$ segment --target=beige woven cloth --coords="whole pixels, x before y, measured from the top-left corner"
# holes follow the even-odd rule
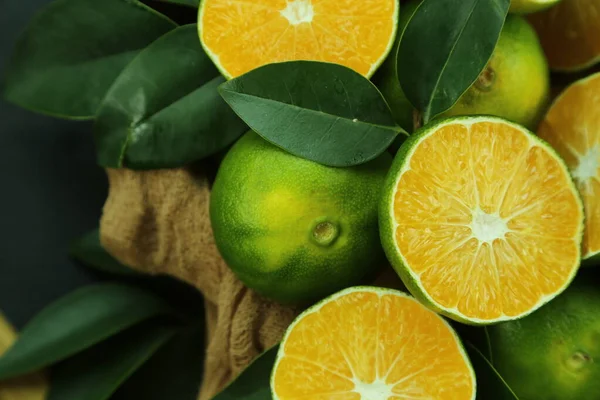
[[[207,346],[203,383],[198,400],[209,400],[234,378],[259,354],[279,342],[285,330],[299,311],[267,300],[244,286],[234,275],[221,258],[213,240],[209,217],[209,207],[210,183],[205,174],[197,169],[178,169],[143,171],[133,171],[125,169],[108,169],[110,188],[100,225],[102,245],[117,259],[128,266],[152,274],[170,274],[196,287],[204,294],[207,320]],[[381,286],[400,287],[399,279],[388,267],[375,283]]]

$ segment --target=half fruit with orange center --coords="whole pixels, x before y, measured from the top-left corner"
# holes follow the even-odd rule
[[[586,218],[586,226],[583,244],[583,258],[587,259],[600,254],[600,81],[600,72],[574,83],[557,98],[540,125],[538,135],[549,142],[563,158],[571,171],[584,202]]]
[[[265,64],[297,60],[307,60],[329,62],[344,65],[365,76],[371,76],[390,51],[396,33],[397,19],[400,6],[398,0],[366,0],[362,1],[346,0],[203,0],[200,7],[198,25],[201,43],[209,56],[224,75],[228,78],[236,77]]]
[[[476,385],[474,372],[459,339],[450,326],[444,319],[409,296],[399,291],[372,287],[355,287],[341,291],[310,308],[296,319],[289,328],[280,346],[272,375],[271,386],[274,400],[293,400],[300,399],[323,400],[395,400],[410,399],[469,400],[475,399]]]
[[[380,235],[388,258],[411,292],[431,308],[458,321],[475,324],[486,324],[519,318],[535,310],[563,291],[573,278],[580,264],[582,234],[584,225],[583,205],[565,163],[550,146],[519,125],[494,117],[462,117],[443,121],[426,127],[410,137],[399,150],[387,179],[385,192],[380,209]]]

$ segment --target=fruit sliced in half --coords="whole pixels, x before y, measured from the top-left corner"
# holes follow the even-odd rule
[[[235,77],[258,67],[269,63],[296,60],[309,60],[330,62],[344,65],[366,76],[371,76],[387,55],[393,43],[399,6],[398,0],[204,0],[200,7],[198,25],[201,43],[216,65],[227,78]]]
[[[274,400],[294,400],[299,399],[322,400],[393,400],[412,399],[465,400],[475,399],[476,385],[474,372],[458,338],[446,321],[411,297],[399,291],[370,287],[356,287],[341,291],[309,309],[298,317],[289,328],[281,344],[272,375],[271,384]]]
[[[586,227],[583,243],[583,258],[588,258],[600,253],[600,95],[600,73],[577,82],[570,86],[555,101],[538,129],[538,135],[550,143],[566,162],[576,182],[585,205]]]
[[[575,71],[583,69],[600,61],[600,0],[562,0],[556,5],[548,9],[530,16],[530,20],[538,33],[541,42],[548,59],[551,69],[559,71]]]
[[[400,149],[388,176],[380,211],[380,235],[388,258],[411,292],[431,308],[461,322],[483,324],[518,318],[532,312],[564,290],[574,276],[580,264],[580,251],[583,229],[583,207],[575,186],[564,163],[550,146],[520,126],[495,117],[461,117],[428,126],[407,139]]]

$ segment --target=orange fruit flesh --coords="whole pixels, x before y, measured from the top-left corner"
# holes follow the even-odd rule
[[[341,296],[326,303],[316,311],[300,317],[283,342],[273,376],[273,388],[276,399],[287,400],[304,398],[314,400],[356,400],[374,398],[397,400],[409,398],[470,399],[474,397],[475,385],[472,371],[456,337],[449,326],[437,315],[406,295],[365,290],[361,289]],[[378,394],[371,398],[366,394]]]
[[[235,77],[265,64],[293,60],[310,60],[330,62],[344,65],[369,77],[388,52],[395,34],[396,16],[399,8],[397,0],[374,0],[370,1],[334,0],[204,0],[200,16],[200,36],[205,47],[226,76]]]
[[[585,208],[586,226],[583,244],[583,257],[587,258],[600,252],[600,108],[600,74],[596,74],[569,87],[555,102],[540,125],[538,135],[549,142],[563,158],[571,171],[583,200]]]
[[[549,150],[513,125],[506,123],[478,122],[471,124],[451,123],[443,126],[420,142],[414,150],[409,167],[398,180],[394,203],[396,243],[408,269],[421,287],[439,307],[476,321],[502,320],[524,315],[542,302],[545,296],[557,293],[566,285],[578,267],[582,210],[566,169]]]
[[[552,69],[559,70],[577,70],[588,66],[600,60],[600,0],[562,0],[556,5],[547,10],[534,14],[529,17],[537,32]]]

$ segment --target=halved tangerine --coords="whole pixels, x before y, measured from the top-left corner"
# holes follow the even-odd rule
[[[583,244],[583,258],[590,258],[600,253],[600,72],[574,83],[563,92],[554,102],[538,129],[538,136],[549,142],[562,157],[571,171],[584,202],[586,219],[586,226]]]
[[[539,13],[532,14],[529,18],[537,32],[549,62],[551,69],[559,71],[577,71],[588,67],[600,61],[600,0],[561,0],[559,3],[550,8]]]
[[[386,187],[380,210],[380,235],[388,258],[411,292],[431,308],[461,322],[477,324],[487,324],[522,317],[549,301],[565,289],[574,276],[580,264],[581,243],[583,230],[583,206],[565,163],[547,144],[519,125],[494,117],[463,117],[443,121],[426,127],[410,137],[399,150],[387,179]]]
[[[213,61],[226,77],[232,78],[269,63],[298,60],[324,61],[344,65],[366,76],[371,76],[384,59],[390,50],[395,36],[399,6],[399,0],[205,0],[200,5],[198,24],[201,43]]]
[[[475,398],[476,388],[475,375],[459,339],[450,326],[443,318],[425,307],[413,298],[399,291],[370,287],[356,287],[341,291],[309,309],[298,317],[289,328],[281,344],[272,375],[271,386],[274,400],[394,400],[411,399],[470,400]]]

